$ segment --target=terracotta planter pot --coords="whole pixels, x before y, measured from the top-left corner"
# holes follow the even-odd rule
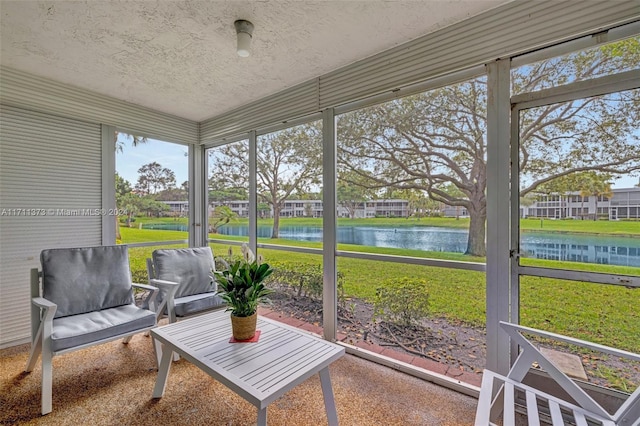
[[[232,333],[235,340],[247,340],[253,338],[256,332],[257,322],[257,312],[252,315],[247,317],[238,317],[231,314]]]

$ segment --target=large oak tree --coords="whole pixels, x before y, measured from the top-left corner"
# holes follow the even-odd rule
[[[340,168],[349,170],[367,179],[367,188],[383,188],[388,187],[426,191],[430,199],[465,208],[471,216],[466,254],[485,256],[486,192],[487,173],[486,162],[486,78],[478,78],[341,115],[338,124],[338,159]],[[596,171],[617,176],[634,173],[640,170],[640,108],[640,90],[633,90],[522,111],[520,119],[520,142],[521,196],[534,191],[538,186],[564,176],[587,171]],[[640,37],[512,70],[512,92],[517,93],[530,92],[635,68],[640,64]],[[450,186],[456,187],[457,191],[445,191]]]
[[[259,200],[270,205],[274,216],[272,238],[279,238],[279,219],[286,200],[295,193],[298,197],[315,190],[321,182],[322,172],[322,135],[320,122],[312,122],[257,137],[257,180]],[[210,186],[219,191],[233,191],[240,188],[248,188],[248,143],[233,143],[216,149],[210,161]]]

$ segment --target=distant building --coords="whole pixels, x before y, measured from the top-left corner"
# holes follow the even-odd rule
[[[359,218],[386,217],[409,217],[409,203],[407,200],[395,199],[387,199],[385,200],[374,200],[359,203],[355,208],[354,217]],[[323,204],[321,200],[286,200],[280,213],[280,217],[309,217],[318,218],[323,216]],[[211,203],[211,210],[220,205],[226,205],[235,213],[240,217],[248,217],[249,211],[249,202],[242,200],[240,201],[216,202]],[[337,210],[339,217],[350,217],[349,209],[344,206],[339,204]],[[273,210],[271,207],[269,211],[263,214],[264,217],[273,217]]]
[[[537,200],[528,206],[520,205],[520,214],[521,218],[580,219],[593,219],[597,217],[611,220],[628,219],[640,219],[640,187],[634,188],[613,189],[611,198],[604,196],[582,196],[577,192],[570,192],[562,195],[554,194],[539,196]],[[356,203],[352,208],[347,208],[346,204],[338,204],[337,209],[338,217],[370,218],[379,217],[408,217],[412,214],[408,200],[398,199],[380,199]],[[309,217],[318,218],[323,216],[323,204],[321,200],[286,200],[280,213],[280,217]],[[244,200],[223,202],[212,202],[209,207],[211,215],[214,208],[220,205],[226,205],[236,214],[240,217],[249,217],[249,202]],[[466,208],[458,206],[449,206],[443,204],[440,210],[443,217],[451,217],[466,218],[470,215]],[[188,201],[162,201],[170,207],[170,211],[166,214],[184,216],[188,215],[189,209]],[[260,217],[273,218],[273,208],[270,206],[268,211],[259,212]]]
[[[524,218],[528,217],[562,219],[566,218],[579,219],[593,219],[597,217],[611,220],[628,219],[640,219],[640,188],[631,188],[613,189],[611,198],[604,196],[581,196],[579,192],[570,192],[562,195],[554,194],[542,196],[531,205],[520,207],[520,215]]]
[[[315,218],[322,217],[323,213],[323,204],[321,200],[287,200],[280,212],[280,217],[313,217]],[[270,215],[272,218],[273,214],[273,210],[271,210]]]
[[[379,199],[356,203],[348,207],[346,203],[339,203],[337,209],[338,213],[338,217],[343,217],[347,218],[353,216],[353,218],[395,217],[410,217],[409,204],[408,200],[398,199]]]
[[[189,212],[189,201],[159,201],[169,206],[169,211],[161,213],[164,215],[167,216],[187,216]]]
[[[444,217],[469,218],[469,213],[467,209],[461,206],[453,206],[443,205],[441,209],[441,212]]]

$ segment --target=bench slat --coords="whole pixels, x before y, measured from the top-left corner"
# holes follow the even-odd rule
[[[535,393],[530,390],[526,390],[527,415],[528,421],[529,426],[539,426],[540,422],[538,410],[537,398]]]

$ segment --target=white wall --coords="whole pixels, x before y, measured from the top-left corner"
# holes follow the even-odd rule
[[[0,110],[0,340],[0,348],[29,340],[29,269],[39,266],[39,253],[45,248],[100,245],[102,236],[100,210],[102,205],[101,129],[101,125],[63,118],[3,105]]]

